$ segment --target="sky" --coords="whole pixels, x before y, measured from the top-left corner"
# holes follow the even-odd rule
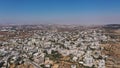
[[[120,0],[0,0],[0,24],[86,24],[84,25],[93,24],[120,24]]]

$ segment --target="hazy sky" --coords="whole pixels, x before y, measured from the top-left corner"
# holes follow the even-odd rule
[[[0,24],[31,24],[36,23],[34,24],[43,23],[48,23],[65,24],[120,24],[120,0],[0,0]]]

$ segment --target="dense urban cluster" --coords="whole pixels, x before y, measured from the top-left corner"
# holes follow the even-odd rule
[[[97,29],[90,29],[71,31],[57,31],[57,29],[51,30],[32,30],[33,34],[32,36],[24,38],[11,38],[5,41],[1,41],[0,44],[0,68],[106,68],[106,60],[109,56],[105,54],[102,53],[103,48],[104,49],[101,45],[101,44],[106,42],[109,40],[115,41],[115,40],[110,38],[109,36],[105,35],[103,30],[99,28],[95,28]],[[18,31],[13,31],[16,32]]]

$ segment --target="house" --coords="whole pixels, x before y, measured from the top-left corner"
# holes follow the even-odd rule
[[[99,60],[98,67],[99,68],[105,68],[105,60],[103,59],[101,60]]]
[[[78,57],[75,56],[71,59],[76,62],[78,58]]]
[[[86,66],[91,67],[94,65],[94,60],[92,56],[89,54],[92,52],[87,52],[85,56],[84,57],[83,62],[84,60],[84,64],[82,65]]]
[[[71,68],[76,68],[78,67],[74,64],[75,65],[71,65]]]

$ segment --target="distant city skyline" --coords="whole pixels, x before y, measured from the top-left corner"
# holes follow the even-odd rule
[[[120,24],[120,0],[0,0],[0,24],[76,24],[89,25],[93,24],[97,25],[104,24]]]

